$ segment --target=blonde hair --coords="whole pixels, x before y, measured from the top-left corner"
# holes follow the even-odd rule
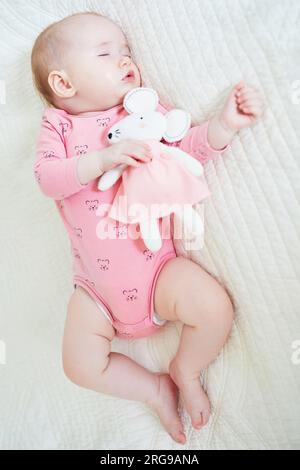
[[[94,15],[103,17],[103,15],[99,13],[91,11],[79,12],[66,17],[59,21],[52,23],[39,34],[34,43],[31,54],[31,65],[32,77],[34,86],[42,101],[48,106],[55,106],[54,101],[54,94],[48,82],[49,73],[54,69],[61,66],[64,52],[63,44],[63,40],[61,36],[61,23],[72,17],[80,15]]]

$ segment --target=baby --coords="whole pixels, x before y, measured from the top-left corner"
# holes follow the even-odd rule
[[[234,317],[234,307],[225,288],[196,263],[176,254],[172,238],[163,238],[162,248],[154,253],[146,249],[142,239],[130,237],[126,225],[108,218],[100,209],[107,204],[111,204],[120,184],[120,179],[108,191],[100,192],[96,186],[102,173],[122,163],[134,166],[150,164],[151,156],[148,146],[140,140],[126,140],[108,147],[107,136],[110,127],[128,114],[122,105],[124,96],[132,89],[143,85],[138,67],[132,59],[130,47],[123,32],[112,20],[97,13],[90,12],[75,14],[49,26],[38,36],[33,47],[31,60],[34,83],[40,95],[47,105],[43,115],[34,170],[41,191],[47,196],[53,198],[69,236],[73,258],[74,289],[69,301],[64,332],[62,357],[65,375],[77,385],[125,399],[141,401],[151,407],[158,415],[164,427],[176,442],[184,444],[186,439],[178,410],[179,391],[194,428],[199,429],[208,422],[210,414],[210,402],[200,382],[200,374],[218,355],[229,335]],[[237,131],[256,122],[262,116],[265,104],[259,91],[241,81],[231,91],[220,113],[201,125],[193,127],[182,140],[174,144],[203,163],[226,150]],[[145,337],[161,329],[166,322],[178,320],[183,324],[178,350],[169,367],[169,373],[152,373],[123,354],[111,352],[111,342],[115,336],[126,338]],[[98,231],[100,221],[106,223],[114,236],[101,238]],[[169,110],[160,102],[157,110],[165,114]]]

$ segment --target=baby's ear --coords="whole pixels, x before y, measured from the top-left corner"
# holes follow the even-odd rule
[[[139,87],[133,89],[127,93],[124,99],[123,105],[126,110],[129,114],[142,112],[155,111],[158,105],[159,99],[156,91],[150,88],[143,87]]]
[[[173,109],[164,115],[167,123],[166,129],[163,135],[164,140],[168,142],[176,142],[180,140],[185,136],[189,129],[191,125],[191,115],[187,112],[180,109]]]
[[[76,92],[75,88],[72,84],[69,78],[67,73],[63,70],[54,70],[49,73],[48,78],[48,83],[50,87],[56,96],[63,98],[69,98],[74,96]]]

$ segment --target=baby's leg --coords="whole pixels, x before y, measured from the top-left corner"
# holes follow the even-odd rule
[[[178,257],[170,260],[165,264],[158,277],[154,297],[154,309],[162,318],[173,321],[180,320],[184,323],[181,335],[178,351],[170,364],[169,371],[172,378],[178,386],[182,395],[184,403],[191,417],[193,425],[197,430],[208,422],[210,411],[210,406],[208,398],[201,386],[199,378],[200,372],[204,368],[217,357],[229,334],[234,316],[234,309],[230,299],[224,288],[210,275],[196,263],[183,257]]]
[[[80,386],[103,393],[126,399],[144,402],[157,412],[161,421],[171,436],[178,442],[185,443],[183,428],[177,409],[178,395],[178,389],[168,374],[158,374],[152,373],[128,357],[120,353],[111,352],[111,342],[115,334],[115,330],[110,323],[104,316],[86,291],[78,285],[70,298],[64,332],[62,355],[64,372],[71,381]]]

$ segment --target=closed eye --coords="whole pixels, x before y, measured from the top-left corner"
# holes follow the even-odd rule
[[[110,54],[102,54],[97,56],[101,57],[103,56],[107,56]],[[130,54],[126,54],[127,56],[131,58],[131,55]]]

